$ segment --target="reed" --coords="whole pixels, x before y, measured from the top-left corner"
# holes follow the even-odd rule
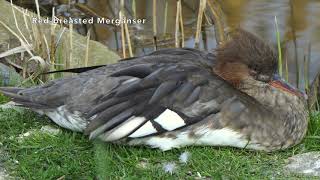
[[[21,38],[23,38],[24,42],[26,42],[27,45],[30,46],[30,44],[26,38],[21,31],[17,22],[16,14],[14,9],[13,6],[14,8],[12,1],[13,0],[10,0],[12,12],[14,19],[15,25],[18,31]]]
[[[122,52],[123,58],[124,58],[128,57],[126,55],[126,51],[125,38],[125,34],[124,25],[125,24],[121,23],[121,38],[122,48]],[[124,0],[121,0],[120,2],[121,6],[120,4],[121,7],[119,13],[119,17],[122,21],[123,17],[123,13],[122,9],[124,8],[122,8],[124,5]]]
[[[294,51],[294,57],[296,69],[296,87],[299,87],[300,79],[300,67],[298,59],[298,52],[297,48],[298,48],[296,35],[296,31],[294,25],[294,14],[293,1],[291,0],[289,1],[290,7],[290,12],[291,24],[290,22],[292,37],[293,35]]]
[[[202,24],[203,15],[206,7],[206,2],[208,1],[204,0],[200,0],[199,3],[198,15],[197,20],[197,28],[195,38],[194,47],[197,48],[198,48],[200,40],[200,36]]]
[[[277,18],[275,15],[274,20],[276,32],[277,45],[278,49],[278,72],[281,77],[283,76],[282,67],[283,64],[281,63],[283,62],[282,59],[282,54],[281,45],[280,34],[278,26]]]
[[[179,20],[180,10],[181,6],[180,5],[181,1],[177,1],[177,7],[176,14],[175,29],[175,47],[178,48],[180,47],[179,30],[180,32],[179,27]]]
[[[288,61],[288,57],[286,53],[285,55],[285,79],[288,83],[289,81],[289,72]]]
[[[185,46],[184,35],[184,27],[183,20],[182,9],[182,5],[181,0],[177,0],[179,1],[178,5],[180,6],[179,9],[179,17],[181,32],[181,46],[183,47]]]
[[[214,28],[216,40],[218,46],[223,44],[224,43],[226,39],[224,31],[224,27],[223,14],[221,9],[219,5],[218,7],[218,3],[213,4],[212,1],[209,0],[207,3],[212,14],[214,25],[215,25]]]
[[[309,75],[310,67],[309,69],[310,65],[310,60],[311,56],[310,58],[311,52],[311,43],[309,43],[308,47],[304,55],[304,88],[306,91],[307,92],[308,92],[310,87],[308,86],[310,85],[309,82]]]
[[[167,25],[168,11],[168,0],[165,0],[165,7],[164,12],[165,10],[164,15],[164,20],[163,33],[166,34],[167,32]]]
[[[88,61],[89,57],[89,50],[90,46],[89,48],[90,44],[90,32],[89,30],[87,34],[86,45],[85,58],[84,62],[84,66],[87,67],[88,65],[88,63],[89,59]]]
[[[52,23],[51,25],[50,32],[50,45],[49,56],[49,60],[51,65],[55,64],[55,56],[56,48],[55,43],[56,45],[55,38],[55,31],[57,24]],[[53,6],[52,11],[52,19],[56,18],[55,17],[55,9]],[[54,66],[50,66],[53,68],[54,70]]]
[[[73,58],[73,24],[71,24],[73,23],[69,24],[69,52],[68,50],[69,55],[69,59],[66,60],[66,69],[69,69]]]
[[[156,0],[153,0],[153,12],[152,10],[153,14],[153,19],[152,17],[153,23],[153,38],[154,50],[157,50],[157,12],[156,8],[157,10],[156,6],[157,6]]]
[[[132,6],[133,16],[136,20],[137,16],[137,14],[136,9],[137,11],[136,4],[136,0],[132,0]]]

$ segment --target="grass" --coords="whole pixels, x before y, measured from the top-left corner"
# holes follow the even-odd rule
[[[171,179],[194,179],[197,175],[197,171],[203,177],[210,177],[216,179],[268,179],[275,178],[279,179],[294,178],[300,178],[311,179],[308,177],[301,177],[298,175],[290,175],[283,172],[282,168],[285,163],[287,158],[295,154],[320,150],[319,135],[320,137],[320,115],[316,114],[312,114],[308,136],[301,144],[295,147],[284,151],[271,153],[257,152],[233,148],[194,147],[190,147],[164,152],[158,150],[141,147],[129,147],[89,141],[87,137],[81,134],[61,129],[61,133],[57,135],[50,135],[40,132],[41,127],[48,125],[58,128],[44,116],[41,116],[27,110],[20,112],[11,109],[3,110],[0,109],[0,149],[9,155],[5,158],[0,158],[0,163],[4,162],[5,166],[12,176],[27,179],[129,179]],[[177,171],[172,175],[164,172],[162,168],[164,162],[175,162],[177,165]],[[190,161],[186,164],[180,164],[178,160],[180,154],[186,150],[191,154]],[[31,135],[22,139],[18,137],[27,132],[33,132]],[[0,102],[8,101],[4,97],[0,97]]]

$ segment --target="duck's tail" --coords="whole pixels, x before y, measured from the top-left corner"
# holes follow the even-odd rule
[[[9,87],[0,87],[0,92],[4,95],[10,98],[11,100],[11,101],[15,102],[14,106],[19,106],[29,108],[43,109],[44,107],[44,106],[38,103],[33,101],[30,97],[22,95],[23,94],[19,92],[23,92],[21,91],[25,90],[25,88]]]

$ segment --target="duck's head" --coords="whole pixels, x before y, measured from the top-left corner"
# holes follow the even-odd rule
[[[253,34],[249,32],[240,29],[230,34],[230,39],[224,44],[216,50],[216,55],[217,61],[214,67],[213,71],[222,78],[230,83],[237,88],[246,87],[247,84],[263,84],[291,94],[295,96],[305,97],[305,94],[300,91],[281,79],[277,72],[277,61],[278,63],[277,55],[272,47],[270,46],[261,39]]]

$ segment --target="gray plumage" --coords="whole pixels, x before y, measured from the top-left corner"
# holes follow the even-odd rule
[[[250,34],[245,34],[244,38],[251,38],[248,42],[257,44],[257,47],[251,43],[247,48],[255,47],[264,50],[259,50],[257,56],[264,56],[262,64],[269,64],[266,70],[254,63],[254,68],[248,66],[248,60],[240,59],[248,70],[252,70],[262,74],[251,76],[247,72],[231,83],[228,80],[230,74],[218,75],[224,69],[217,69],[223,67],[230,67],[228,63],[233,62],[232,57],[247,57],[254,61],[254,54],[237,56],[232,50],[239,46],[242,51],[237,53],[251,53],[242,42],[227,44],[230,49],[218,50],[218,56],[222,59],[217,59],[216,53],[210,53],[188,48],[159,50],[146,56],[133,58],[114,64],[100,67],[86,71],[82,68],[80,75],[54,80],[44,85],[26,89],[18,88],[0,88],[2,92],[20,105],[48,115],[54,122],[63,127],[90,135],[90,139],[99,137],[103,140],[134,145],[144,144],[164,150],[193,144],[204,145],[222,145],[270,151],[290,147],[300,142],[305,134],[307,126],[307,114],[303,98],[276,88],[255,78],[261,75],[268,77],[275,72],[274,65],[275,60],[271,49],[254,36]],[[226,62],[221,62],[223,58],[227,58]],[[228,52],[229,56],[222,54]],[[271,78],[264,78],[266,81]]]

